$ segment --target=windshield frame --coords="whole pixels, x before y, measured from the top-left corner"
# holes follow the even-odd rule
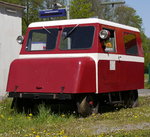
[[[57,40],[55,49],[51,50],[35,51],[27,51],[26,48],[27,43],[28,39],[29,32],[32,30],[37,29],[43,29],[43,27],[42,26],[38,27],[29,27],[26,32],[24,36],[24,41],[20,50],[20,55],[27,55],[34,54],[32,55],[39,54],[37,55],[44,54],[57,54],[74,53],[86,53],[84,52],[89,53],[98,52],[98,50],[99,50],[97,41],[99,32],[99,24],[97,23],[87,23],[83,24],[79,24],[79,26],[93,26],[94,28],[93,42],[91,48],[89,49],[67,50],[60,50],[59,45],[60,47],[60,40],[62,35],[62,31],[64,27],[73,27],[71,28],[75,27],[76,24],[64,25],[59,25],[45,26],[46,29],[51,29],[55,28],[59,30]]]
[[[76,24],[76,25],[67,26],[63,26],[61,33],[59,46],[59,50],[64,51],[72,51],[79,50],[77,51],[82,50],[87,50],[92,49],[92,47],[94,42],[96,30],[95,26],[92,24],[93,25],[89,24],[85,25]],[[78,27],[82,28],[83,27],[93,27],[92,41],[89,47],[85,48],[79,48],[65,49],[61,49],[61,40],[65,40],[64,39],[62,36],[65,28],[73,28],[67,32],[71,33],[70,32],[72,33],[70,34],[74,33],[74,32]],[[68,37],[70,35],[69,33]]]

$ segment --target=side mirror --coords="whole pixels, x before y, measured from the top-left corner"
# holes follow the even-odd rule
[[[24,37],[22,36],[18,36],[16,40],[19,44],[22,44],[24,40]]]
[[[110,36],[110,32],[107,30],[101,30],[99,34],[99,37],[104,40],[108,39]]]

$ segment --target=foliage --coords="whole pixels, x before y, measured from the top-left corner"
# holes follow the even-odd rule
[[[100,4],[104,1],[102,0],[74,0],[72,1],[71,2],[70,10],[71,16],[71,18],[86,18],[97,17],[103,19],[109,20],[112,16],[112,14],[110,14],[112,10],[110,7],[111,6],[106,6],[106,5],[104,6]],[[109,1],[111,0],[107,0]]]
[[[150,66],[150,38],[147,38],[145,34],[143,33],[141,33],[142,43],[144,51],[145,63],[145,72],[148,73],[148,69],[150,69],[149,66],[150,68],[149,64]]]
[[[31,22],[39,21],[40,19],[38,16],[38,11],[39,9],[42,5],[43,0],[25,0],[23,1],[21,0],[21,5],[24,5],[26,8],[24,12],[23,21],[23,34],[26,30],[26,29]]]
[[[135,10],[132,8],[125,5],[117,6],[112,7],[112,5],[102,5],[103,1],[103,0],[84,0],[73,0],[71,3],[71,8],[70,6],[71,13],[71,17],[74,18],[80,18],[97,17],[103,19],[104,19],[117,22],[123,24],[139,28],[142,32],[142,21],[141,17],[137,15]],[[111,0],[107,0],[109,1]]]
[[[142,18],[141,20],[140,16],[137,15],[135,10],[133,8],[126,6],[120,6],[116,8],[115,11],[115,21],[119,23],[135,27],[140,29],[141,31],[142,29]]]
[[[88,0],[75,0],[71,2],[70,10],[71,18],[85,18],[92,17],[93,16],[93,12],[91,11],[92,5],[90,1]]]

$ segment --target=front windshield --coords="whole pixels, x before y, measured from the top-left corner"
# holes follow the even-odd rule
[[[27,51],[36,51],[47,50],[51,50],[55,48],[56,44],[56,42],[58,34],[58,29],[48,29],[45,28],[41,29],[32,30],[29,32],[29,36],[26,48]]]
[[[61,40],[60,47],[61,50],[70,50],[83,49],[87,49],[91,47],[93,42],[94,28],[93,26],[87,26],[81,27],[77,25],[74,27],[67,27],[63,29]]]

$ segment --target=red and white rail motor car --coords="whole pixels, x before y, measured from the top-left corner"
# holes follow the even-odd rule
[[[139,29],[136,28],[120,24],[99,19],[76,19],[70,20],[38,22],[30,24],[25,35],[23,42],[22,41],[22,37],[18,37],[18,41],[23,44],[20,54],[19,59],[14,60],[11,65],[8,79],[7,90],[9,97],[14,97],[13,104],[14,106],[23,108],[27,104],[32,105],[35,100],[45,99],[46,100],[65,100],[63,101],[71,100],[77,103],[78,112],[83,115],[87,115],[93,112],[98,112],[98,107],[104,102],[110,103],[121,102],[128,107],[132,107],[137,104],[138,94],[137,89],[143,88],[144,82],[144,60]]]

